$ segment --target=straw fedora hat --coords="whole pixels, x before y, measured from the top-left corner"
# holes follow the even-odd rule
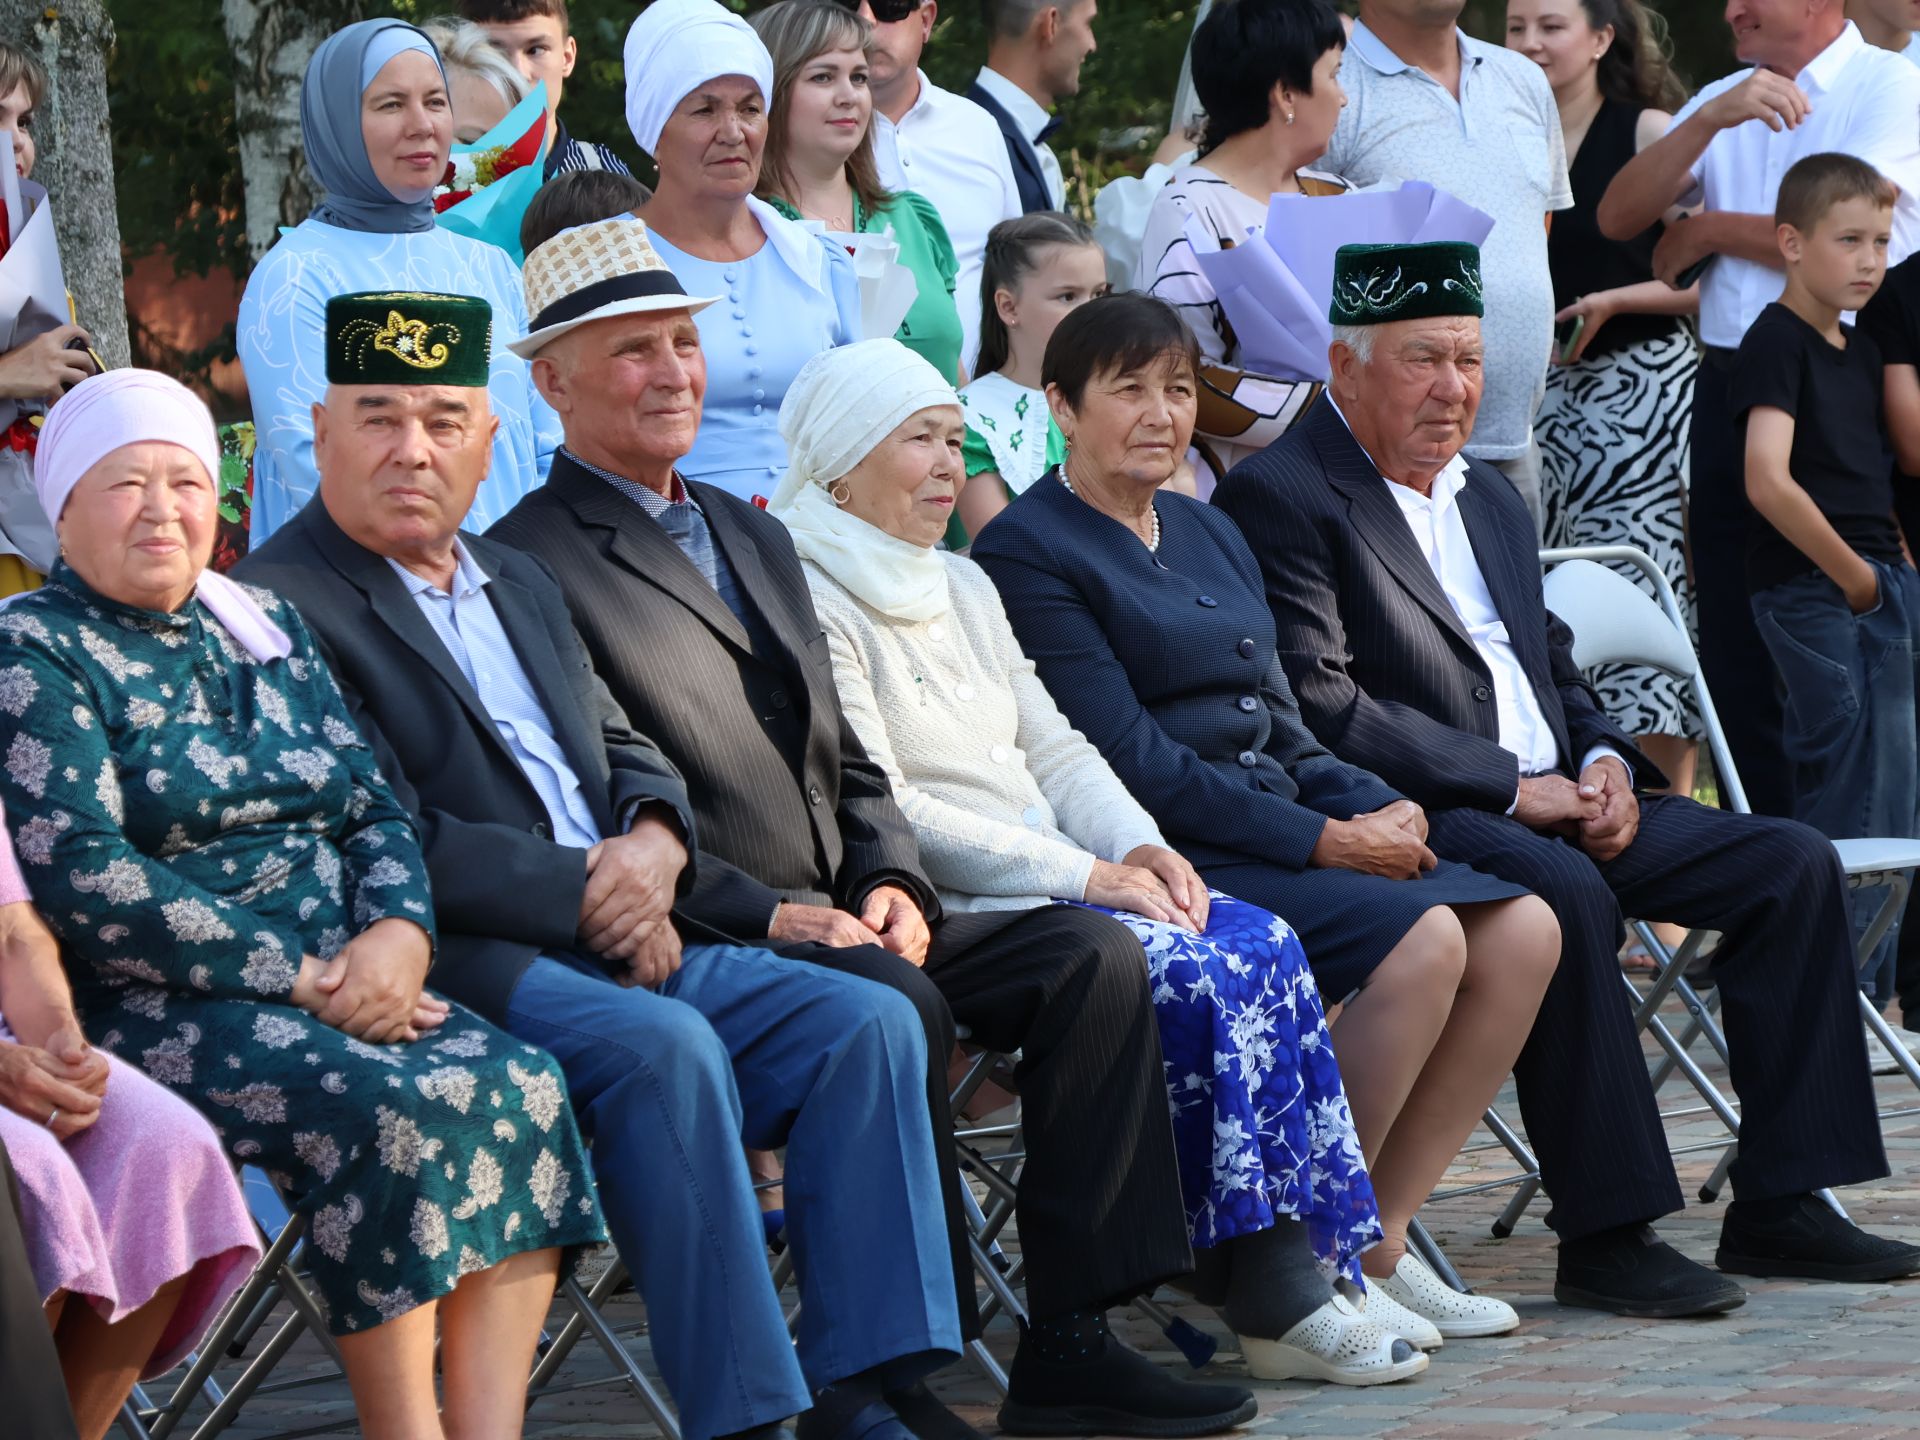
[[[568,229],[537,246],[524,260],[524,280],[530,333],[508,346],[520,358],[531,360],[544,346],[582,324],[617,316],[682,309],[694,313],[713,303],[718,297],[693,298],[649,243],[645,224],[634,216],[624,215]]]

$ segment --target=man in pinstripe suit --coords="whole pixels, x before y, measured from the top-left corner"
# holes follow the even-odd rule
[[[1657,791],[1665,779],[1605,713],[1570,658],[1571,632],[1544,608],[1534,529],[1520,496],[1495,469],[1461,455],[1482,393],[1477,284],[1418,319],[1393,319],[1336,300],[1330,391],[1295,431],[1234,469],[1215,496],[1260,558],[1284,662],[1309,725],[1324,744],[1428,808],[1434,850],[1534,890],[1552,903],[1564,931],[1562,962],[1514,1073],[1561,1242],[1557,1295],[1563,1302],[1650,1316],[1692,1313],[1715,1279],[1657,1241],[1648,1225],[1681,1199],[1616,966],[1624,913],[1723,931],[1714,959],[1744,1119],[1716,1264],[1731,1273],[1870,1281],[1920,1271],[1920,1249],[1865,1234],[1811,1195],[1887,1174],[1856,1006],[1851,927],[1840,866],[1824,838],[1792,822],[1720,812]],[[1414,272],[1424,246],[1390,259]]]

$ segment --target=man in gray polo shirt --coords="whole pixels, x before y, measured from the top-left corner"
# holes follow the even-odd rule
[[[1554,309],[1547,245],[1548,214],[1573,205],[1556,103],[1540,68],[1513,52],[1469,38],[1455,25],[1464,0],[1364,0],[1338,77],[1349,99],[1321,166],[1357,185],[1425,180],[1493,216],[1495,225],[1484,245],[1486,363],[1484,398],[1466,454],[1497,466],[1515,485],[1540,523],[1539,462],[1531,431],[1550,361]]]

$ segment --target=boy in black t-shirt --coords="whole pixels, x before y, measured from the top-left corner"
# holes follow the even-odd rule
[[[1916,749],[1915,626],[1920,623],[1920,577],[1905,557],[1894,515],[1893,462],[1883,421],[1881,360],[1873,341],[1840,320],[1868,303],[1884,279],[1896,188],[1872,167],[1849,155],[1819,154],[1800,160],[1783,176],[1776,205],[1777,239],[1788,276],[1782,299],[1761,312],[1741,343],[1731,384],[1733,407],[1744,429],[1746,492],[1758,515],[1747,562],[1755,620],[1786,689],[1784,748],[1792,768],[1795,816],[1833,838],[1920,835],[1920,758]],[[1864,977],[1869,994],[1882,1005],[1892,996],[1892,936]],[[1880,894],[1856,892],[1857,917],[1863,926],[1879,908]]]

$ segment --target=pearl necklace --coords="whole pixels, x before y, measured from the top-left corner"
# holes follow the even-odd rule
[[[1151,553],[1157,554],[1161,541],[1161,524],[1157,509],[1150,500],[1151,536],[1146,542],[1147,547]],[[1060,481],[1069,494],[1079,498],[1077,492],[1074,488],[1064,466],[1060,468]]]

